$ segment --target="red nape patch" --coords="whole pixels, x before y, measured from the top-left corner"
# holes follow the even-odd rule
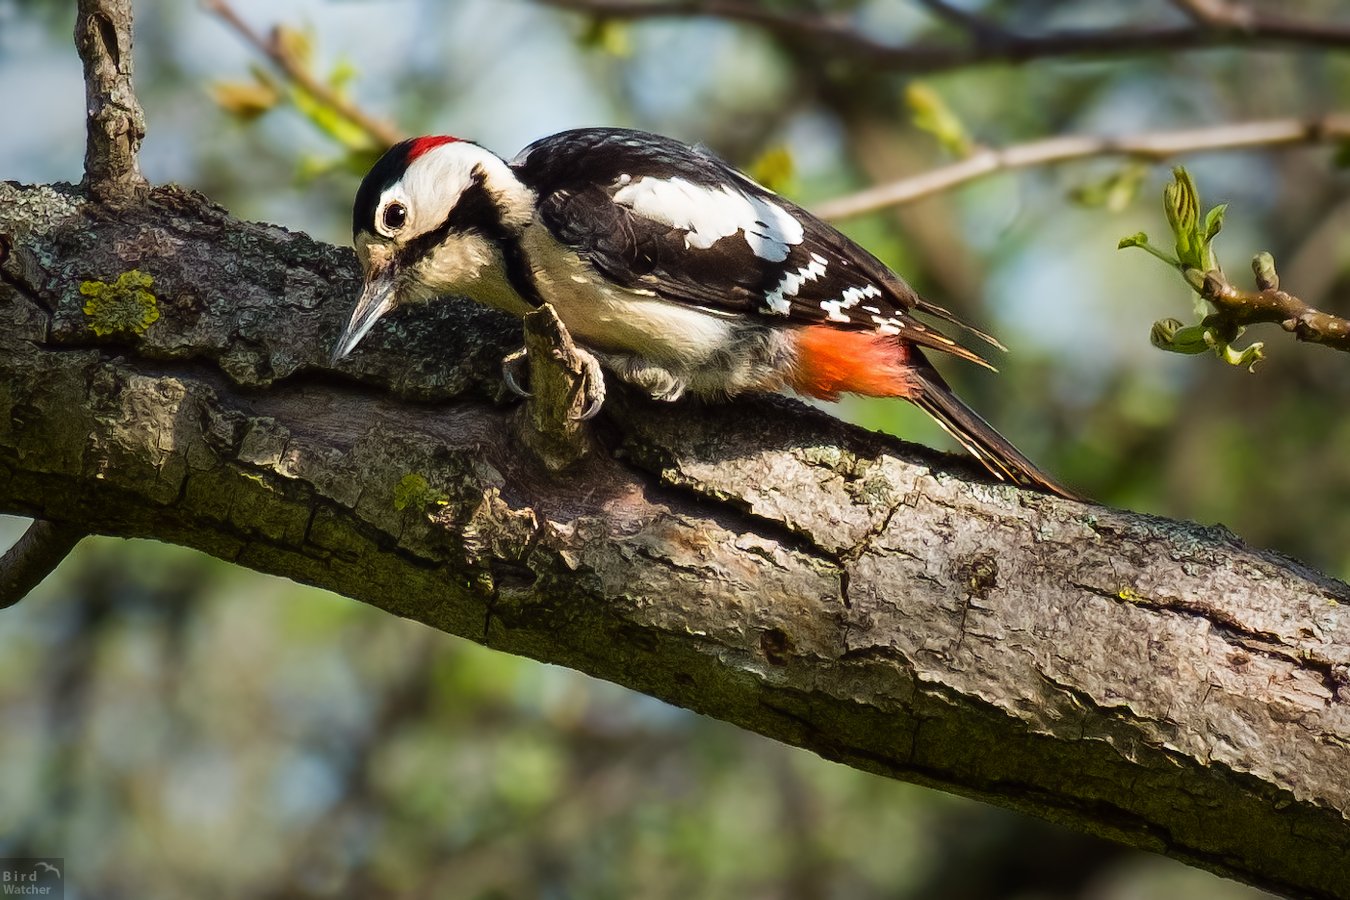
[[[410,140],[407,158],[409,162],[437,147],[447,144],[461,141],[462,139],[451,136],[424,136]]]
[[[911,392],[907,374],[909,349],[894,336],[859,330],[847,330],[829,326],[809,326],[798,331],[796,364],[789,385],[800,394],[833,401],[843,392],[882,397],[905,397]]]

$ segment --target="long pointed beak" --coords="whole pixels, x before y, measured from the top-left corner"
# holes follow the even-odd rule
[[[380,318],[395,307],[396,270],[393,264],[369,273],[364,289],[354,308],[349,321],[339,338],[331,358],[331,363],[336,363],[352,352]]]

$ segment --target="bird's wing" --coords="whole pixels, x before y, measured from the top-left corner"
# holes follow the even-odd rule
[[[667,300],[774,321],[880,331],[987,365],[981,357],[914,317],[916,310],[967,327],[947,311],[927,302],[879,260],[831,226],[756,183],[707,152],[659,136],[620,129],[586,129],[554,135],[528,147],[512,163],[520,179],[537,192],[539,214],[549,231],[612,281],[629,288],[650,291]]]

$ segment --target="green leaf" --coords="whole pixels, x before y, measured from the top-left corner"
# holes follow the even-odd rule
[[[307,67],[311,62],[313,55],[313,42],[311,36],[300,30],[284,24],[278,24],[273,30],[272,37],[278,51],[296,63]]]
[[[406,473],[394,488],[393,505],[396,510],[403,511],[410,508],[422,512],[433,506],[445,506],[449,501],[445,493],[433,488],[425,477],[417,473]]]
[[[1142,249],[1171,266],[1177,267],[1181,264],[1173,257],[1151,243],[1144,232],[1140,232],[1124,237],[1118,243],[1118,249],[1123,249],[1134,247]]]
[[[1184,167],[1178,166],[1173,169],[1174,180],[1164,188],[1164,210],[1175,239],[1176,255],[1183,266],[1204,270],[1208,268],[1203,237],[1199,231],[1199,197],[1194,181]]]
[[[1116,170],[1103,179],[1076,187],[1070,191],[1070,199],[1083,206],[1104,208],[1111,212],[1121,212],[1133,202],[1149,171],[1149,167],[1141,163],[1132,162]]]
[[[748,166],[748,173],[756,182],[773,191],[780,193],[785,192],[793,177],[795,166],[790,150],[783,144],[766,149]]]
[[[368,148],[372,142],[371,137],[360,127],[343,116],[328,104],[320,100],[302,87],[295,85],[290,92],[291,99],[300,113],[320,130],[349,151]]]
[[[1204,238],[1206,244],[1212,242],[1222,229],[1224,217],[1229,204],[1224,203],[1214,207],[1208,212],[1205,219]]]
[[[377,162],[384,152],[385,148],[381,146],[372,146],[367,148],[351,149],[341,161],[341,168],[352,175],[363,177]]]
[[[344,57],[338,60],[328,78],[328,83],[335,93],[342,95],[346,87],[354,81],[359,72],[354,63]]]
[[[1231,346],[1226,344],[1216,350],[1221,359],[1233,366],[1246,368],[1249,373],[1254,373],[1255,365],[1264,359],[1263,342],[1255,342],[1240,352]]]
[[[257,81],[226,81],[212,84],[208,90],[214,102],[229,114],[245,121],[251,121],[274,109],[282,97],[273,85]]]
[[[340,164],[340,160],[313,154],[302,154],[298,161],[295,179],[296,186],[304,187],[334,171]]]
[[[633,48],[630,29],[626,23],[616,18],[597,16],[590,19],[578,37],[578,43],[585,49],[597,50],[618,58],[628,58],[633,54]]]
[[[1187,325],[1173,317],[1155,322],[1150,332],[1150,341],[1155,347],[1170,352],[1191,355],[1207,352],[1213,348],[1213,343],[1207,329],[1199,325]]]
[[[974,149],[974,144],[961,120],[938,93],[925,83],[916,81],[908,85],[905,92],[905,103],[910,111],[912,121],[916,127],[933,135],[947,151],[958,157],[968,157]]]

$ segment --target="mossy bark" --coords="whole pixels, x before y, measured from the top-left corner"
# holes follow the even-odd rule
[[[519,343],[520,325],[456,300],[398,314],[336,370],[324,362],[359,284],[353,255],[276,227],[238,222],[200,197],[169,187],[113,214],[65,188],[0,186],[0,509],[108,534],[152,538],[193,547],[257,570],[317,585],[497,648],[580,669],[855,766],[1028,811],[1296,896],[1350,897],[1350,588],[1287,560],[1244,546],[1228,532],[1059,500],[988,483],[966,463],[867,433],[777,397],[714,407],[657,404],[614,391],[593,430],[596,450],[558,476],[520,447],[514,408],[500,394],[499,358]],[[84,282],[111,283],[131,269],[152,276],[158,317],[143,330],[100,333],[85,310]]]

